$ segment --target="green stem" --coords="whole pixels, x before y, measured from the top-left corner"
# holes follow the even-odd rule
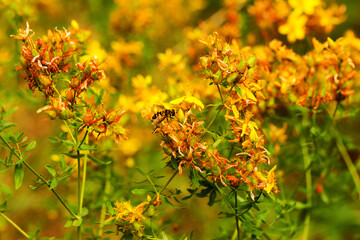
[[[28,239],[30,239],[29,235],[23,230],[14,222],[4,214],[1,212],[0,211],[0,215],[12,225],[23,235]]]
[[[74,218],[79,219],[79,218],[69,207],[64,201],[61,197],[54,189],[50,189],[58,199],[65,208]],[[45,179],[38,173],[25,161],[23,161],[24,165],[35,175],[45,184],[50,188],[50,185],[46,179]],[[9,149],[14,150],[5,140],[0,134],[0,138]],[[15,156],[20,160],[21,159],[19,155],[14,151]]]
[[[80,207],[81,197],[81,163],[80,152],[81,151],[77,150],[77,170],[78,174],[77,179],[77,183],[78,201],[78,216],[81,216],[81,205]],[[78,240],[82,239],[81,238],[81,225],[77,227],[77,232]]]
[[[77,145],[77,142],[74,137],[71,131],[71,130],[65,120],[63,120],[63,122],[67,129],[69,134],[70,134],[71,137],[75,145]]]
[[[110,165],[108,164],[106,165],[105,166],[105,186],[101,210],[100,222],[98,232],[98,238],[102,239],[103,230],[104,226],[105,217],[106,209],[106,203],[108,199],[108,195],[110,192],[110,184],[111,172]]]
[[[222,103],[224,103],[224,100],[220,89],[219,84],[216,84],[218,91],[219,92]]]
[[[150,177],[148,175],[146,176],[149,181],[154,189],[157,195],[158,192],[155,185],[152,181]]]
[[[224,105],[225,104],[222,104],[215,116],[214,116],[204,131],[204,133],[200,138],[200,142],[202,139],[205,135],[215,120],[223,109]]]
[[[79,215],[78,217],[69,207],[64,201],[60,195],[53,189],[50,189],[58,199],[65,208],[74,218],[79,219]],[[39,174],[25,161],[24,160],[24,165],[40,179],[49,187],[50,187],[50,185],[47,180],[46,180]]]
[[[306,192],[307,204],[309,208],[307,211],[306,213],[304,225],[304,230],[303,239],[305,240],[309,239],[310,225],[311,217],[310,213],[310,209],[312,202],[312,181],[311,168],[309,168],[309,167],[311,163],[308,150],[306,146],[306,142],[305,142],[304,138],[301,138],[301,145],[303,154],[304,164],[306,183]]]
[[[173,175],[170,177],[166,183],[158,193],[159,194],[161,194],[166,188],[174,178],[177,174],[179,172],[175,171]],[[143,213],[144,213],[149,209],[151,204],[150,204],[144,209]],[[157,194],[153,197],[152,202],[156,200],[157,196]]]
[[[237,235],[237,239],[239,240],[241,239],[240,232],[239,220],[238,211],[238,206],[237,191],[235,190],[235,214],[236,212],[235,217],[236,223]]]
[[[224,108],[225,103],[224,103],[223,99],[222,94],[218,85],[217,85],[220,96],[221,96],[222,104],[215,116],[213,118],[208,125],[204,131],[204,134],[200,137],[200,141],[202,140],[206,133],[209,129],[213,123],[220,113]],[[230,89],[225,98],[226,100],[227,98],[230,94],[232,90],[235,85],[233,85]]]
[[[357,172],[357,170],[352,161],[350,156],[349,155],[343,142],[342,141],[341,137],[336,137],[336,143],[341,155],[343,158],[348,169],[355,184],[357,191],[359,195],[359,201],[360,199],[360,178]]]
[[[163,187],[159,192],[160,195],[166,188],[177,174],[179,172],[175,171],[173,175],[171,176]]]
[[[219,193],[224,200],[225,198],[225,196],[221,189],[220,189],[216,183],[215,181],[214,185]],[[231,205],[230,202],[227,202],[227,203],[229,207],[236,216],[236,211],[234,209]],[[200,177],[201,177],[206,181],[210,183],[206,178],[207,177],[205,177],[200,173],[199,172]]]
[[[87,167],[87,153],[84,154],[83,166],[82,173],[82,179],[81,181],[80,168],[80,152],[81,151],[77,150],[78,158],[78,196],[79,200],[78,205],[79,203],[78,215],[81,216],[83,204],[84,195],[86,179]],[[78,239],[81,239],[81,226],[82,225],[78,226]],[[85,142],[87,145],[88,141],[88,136],[89,135],[85,134]],[[80,186],[81,184],[81,188]]]

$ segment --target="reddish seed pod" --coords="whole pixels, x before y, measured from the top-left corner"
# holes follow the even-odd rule
[[[40,83],[44,88],[50,86],[52,83],[51,79],[46,75],[40,75],[39,74],[38,79]]]
[[[95,127],[95,131],[99,133],[105,133],[106,131],[106,125],[103,123],[100,124],[96,126]]]
[[[66,120],[72,117],[72,114],[70,110],[69,109],[65,109],[61,112],[61,116],[59,117],[63,120]]]
[[[219,176],[221,173],[221,168],[220,170],[219,166],[215,165],[214,167],[213,165],[212,172],[214,176]]]
[[[107,113],[106,119],[107,121],[111,123],[111,122],[115,121],[116,117],[117,117],[117,113],[114,111],[110,112],[108,115]]]
[[[93,113],[89,110],[87,110],[83,117],[83,123],[87,125],[91,124],[91,122],[93,122],[94,117]]]
[[[65,97],[68,102],[72,102],[73,101],[75,96],[74,95],[75,91],[74,93],[74,90],[68,90],[65,95]]]
[[[91,67],[89,65],[85,67],[84,72],[86,74],[90,74],[91,70]]]
[[[70,86],[73,88],[77,88],[80,84],[80,80],[76,77],[72,77],[71,79]]]
[[[51,110],[46,112],[50,118],[52,120],[56,119],[57,115],[56,111]]]
[[[316,190],[317,194],[321,194],[323,191],[323,186],[321,184],[317,184],[316,186]]]

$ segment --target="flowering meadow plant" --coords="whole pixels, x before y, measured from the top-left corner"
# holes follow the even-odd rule
[[[360,9],[360,5],[344,1],[240,0],[208,1],[203,0],[133,1],[54,1],[38,1],[4,1],[0,3],[1,34],[0,41],[0,238],[9,239],[291,239],[356,239],[360,237],[359,118],[359,88],[360,40],[354,24],[357,20],[351,9]]]

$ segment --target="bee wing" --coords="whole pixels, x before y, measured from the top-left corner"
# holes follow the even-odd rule
[[[162,105],[154,105],[154,110],[155,112],[160,111],[166,110],[164,109],[166,108]]]

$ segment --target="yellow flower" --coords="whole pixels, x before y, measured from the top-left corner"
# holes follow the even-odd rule
[[[86,54],[87,52],[89,58],[93,56],[96,56],[99,62],[103,62],[105,61],[107,56],[107,52],[102,48],[100,42],[96,40],[93,40],[89,42],[88,47],[86,51]]]
[[[277,166],[275,165],[268,173],[267,177],[265,178],[263,174],[260,171],[256,172],[256,176],[266,185],[263,189],[269,194],[274,187],[275,187],[276,183],[275,178],[275,174],[274,172]]]
[[[130,204],[130,200],[129,202],[122,202],[116,201],[115,204],[114,210],[115,214],[109,217],[105,222],[108,222],[114,220],[118,221],[121,223],[129,221],[127,225],[131,224],[135,222],[139,222],[146,219],[142,214],[144,206],[150,203],[148,202],[144,202],[135,207],[134,207]]]
[[[304,13],[310,15],[314,13],[316,7],[320,6],[322,4],[322,0],[289,0],[289,4],[296,10],[294,11],[299,11],[302,13]]]
[[[269,172],[267,178],[267,185],[264,189],[267,193],[271,193],[269,192],[274,188],[276,183],[275,178],[275,174],[274,172],[277,166],[275,165]]]
[[[170,102],[173,105],[178,105],[182,103],[193,105],[199,107],[200,110],[204,108],[204,106],[202,102],[196,98],[192,96],[183,96],[183,97],[176,99]]]
[[[157,56],[160,62],[159,67],[160,70],[162,70],[168,67],[169,66],[177,64],[182,60],[182,55],[180,54],[174,54],[171,49],[166,49],[165,53],[161,53],[157,54]]]
[[[294,10],[289,16],[287,23],[284,24],[279,27],[279,33],[286,35],[289,42],[295,42],[296,40],[300,40],[304,39],[305,35],[305,28],[307,20],[307,16],[302,13],[302,12],[298,10]]]
[[[134,88],[142,89],[145,88],[150,85],[152,81],[152,77],[149,75],[145,77],[139,74],[140,75],[136,75],[138,76],[132,78],[132,84]]]

